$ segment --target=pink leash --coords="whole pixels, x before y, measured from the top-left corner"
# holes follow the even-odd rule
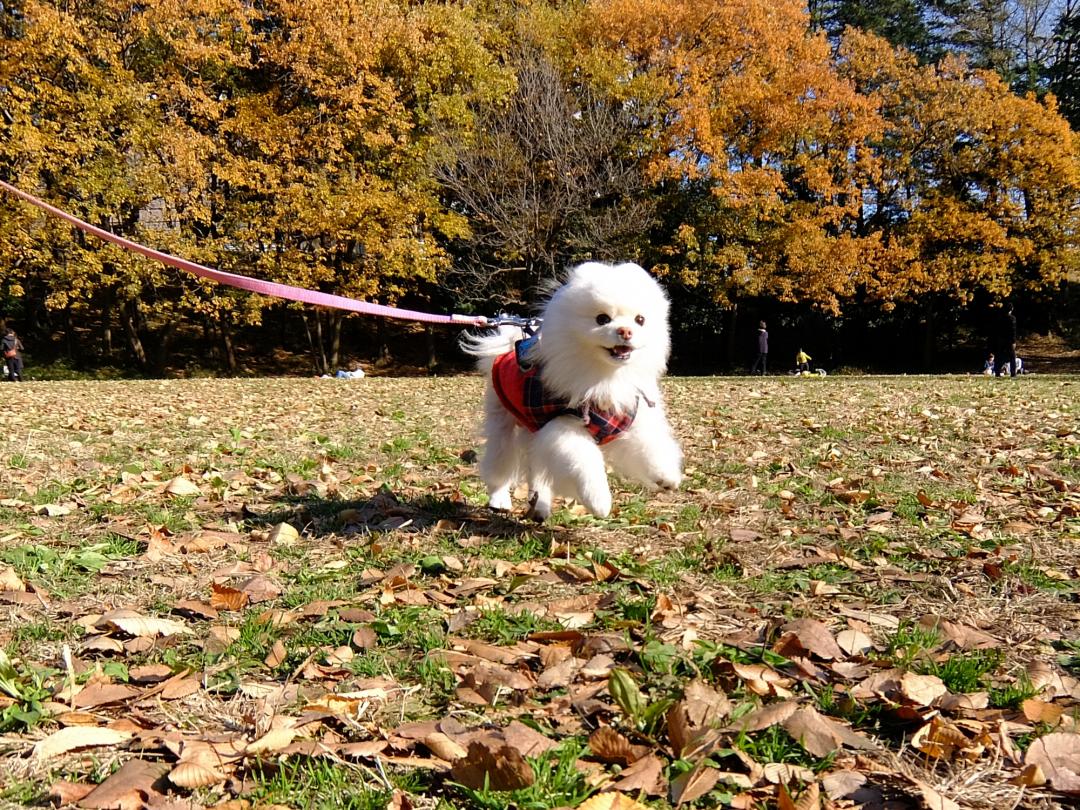
[[[345,297],[230,273],[214,269],[149,248],[92,225],[0,180],[0,187],[27,202],[99,238],[167,265],[222,284],[260,294],[315,305],[372,315],[423,322],[484,327],[493,325],[493,319],[481,316],[455,314],[437,315],[360,301]]]

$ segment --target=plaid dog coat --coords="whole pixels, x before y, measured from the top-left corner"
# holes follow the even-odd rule
[[[553,419],[565,415],[575,416],[581,420],[598,445],[603,445],[615,439],[632,425],[636,415],[637,405],[630,413],[622,414],[611,411],[597,410],[585,404],[576,409],[569,407],[566,402],[555,398],[545,389],[539,373],[539,367],[523,365],[518,351],[512,350],[497,358],[492,369],[492,380],[493,386],[503,405],[515,418],[520,425],[531,432],[536,432]]]

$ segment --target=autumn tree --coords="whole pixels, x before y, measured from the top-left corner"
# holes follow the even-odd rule
[[[447,279],[464,299],[495,300],[520,307],[560,273],[565,265],[586,258],[628,258],[636,252],[632,243],[648,223],[652,206],[641,156],[634,148],[637,135],[635,115],[628,107],[562,75],[549,56],[536,46],[521,44],[512,51],[515,86],[508,99],[476,106],[471,130],[447,138],[436,156],[435,175],[443,186],[451,209],[467,218],[471,229],[459,243],[461,261]]]
[[[897,51],[876,37],[852,33],[845,47],[845,70],[863,93],[877,101],[887,124],[881,138],[872,142],[880,167],[879,180],[863,193],[864,228],[881,234],[881,248],[865,285],[870,296],[884,302],[924,300],[940,293],[962,303],[969,301],[977,289],[1003,299],[1017,289],[1056,285],[1077,261],[1070,235],[1077,227],[1076,200],[1080,191],[1075,136],[1051,104],[1015,96],[994,72],[972,70],[956,59],[947,59],[938,66],[918,66],[910,55]]]
[[[463,218],[443,208],[427,168],[428,145],[436,129],[451,129],[463,120],[467,104],[505,91],[506,84],[484,44],[482,26],[468,9],[435,3],[414,5],[373,2],[274,2],[254,6],[241,0],[168,1],[138,6],[119,0],[54,5],[27,0],[2,54],[11,92],[2,160],[15,180],[64,204],[91,221],[207,264],[352,296],[390,301],[433,281],[449,264],[442,240],[462,230]],[[23,256],[45,288],[41,297],[50,311],[99,307],[104,324],[116,310],[138,361],[149,366],[142,338],[151,333],[162,352],[174,327],[188,318],[202,323],[222,340],[228,358],[233,325],[258,320],[263,302],[221,290],[76,236],[65,226],[47,223],[5,235],[24,242],[28,233],[52,234],[53,244],[10,245],[10,255]],[[321,371],[336,365],[342,315],[304,310],[314,362]],[[61,273],[52,269],[59,255],[65,257]]]
[[[705,290],[719,303],[729,305],[740,296],[770,295],[783,300],[808,302],[834,311],[857,288],[865,246],[852,226],[858,210],[860,176],[871,170],[858,149],[877,124],[873,109],[831,66],[829,46],[823,35],[809,33],[804,7],[796,2],[774,4],[752,0],[723,4],[694,0],[672,3],[633,3],[609,0],[595,4],[584,36],[595,43],[591,69],[625,93],[641,93],[659,110],[662,141],[652,157],[651,170],[668,194],[684,196],[685,204],[670,207],[681,215],[667,223],[655,257],[675,281]]]

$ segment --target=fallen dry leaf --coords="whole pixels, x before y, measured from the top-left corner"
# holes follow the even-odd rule
[[[644,793],[650,796],[662,796],[667,790],[668,786],[667,781],[663,774],[663,762],[653,754],[647,754],[619,773],[619,778],[610,786],[614,790],[629,793]]]
[[[1037,765],[1053,789],[1060,792],[1070,794],[1080,794],[1080,734],[1057,732],[1040,737],[1029,746],[1024,759],[1025,765]]]
[[[478,790],[487,787],[492,790],[503,791],[522,789],[534,783],[536,777],[532,768],[517,749],[505,744],[493,744],[482,741],[474,741],[469,744],[466,756],[454,762],[451,771],[454,780],[468,787]]]
[[[45,761],[70,751],[85,748],[109,746],[117,745],[131,738],[131,733],[110,728],[86,726],[69,726],[54,732],[34,745],[32,752],[32,758],[38,761]]]
[[[619,792],[606,792],[595,795],[578,806],[578,810],[650,810],[647,806]]]
[[[91,810],[141,810],[163,798],[163,790],[157,790],[162,778],[169,770],[169,766],[164,763],[134,759],[124,763],[119,769],[80,800],[77,806]]]
[[[606,763],[615,763],[625,766],[631,764],[635,758],[630,741],[620,733],[609,726],[601,726],[589,736],[588,745],[594,756]]]
[[[720,775],[719,771],[702,761],[689,771],[672,780],[670,786],[670,799],[677,806],[693,801],[709,792],[718,782]]]

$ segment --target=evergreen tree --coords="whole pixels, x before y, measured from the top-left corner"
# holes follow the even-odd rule
[[[1057,97],[1060,111],[1074,129],[1080,129],[1080,9],[1070,1],[1061,12],[1055,27],[1053,41],[1054,50],[1053,61],[1045,71],[1049,88]]]

